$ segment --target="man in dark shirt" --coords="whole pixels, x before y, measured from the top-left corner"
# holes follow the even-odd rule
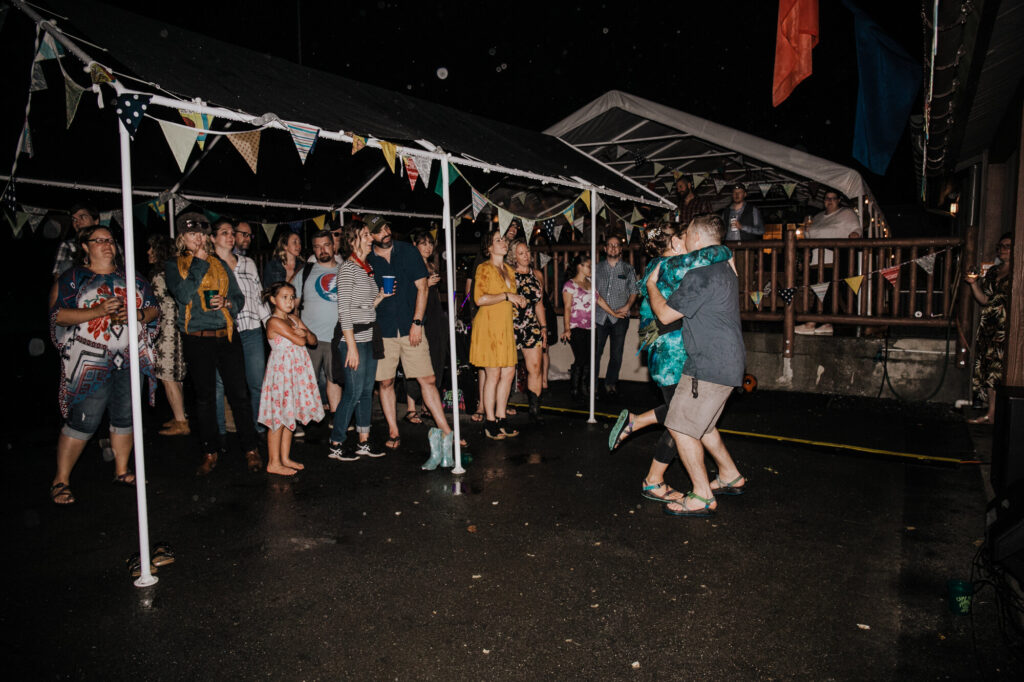
[[[709,516],[716,508],[715,495],[735,495],[744,492],[746,480],[739,472],[715,426],[734,387],[741,385],[745,366],[745,353],[740,323],[737,277],[729,262],[721,262],[692,270],[685,275],[676,290],[666,301],[656,286],[659,267],[647,280],[652,310],[663,325],[682,319],[684,342],[688,357],[664,422],[674,438],[682,461],[694,487],[683,499],[666,505],[665,513],[677,516]],[[721,243],[725,226],[718,215],[706,215],[695,218],[685,233],[685,245],[689,253]],[[715,481],[709,481],[704,462],[705,447],[719,467]]]
[[[410,244],[393,240],[390,227],[385,217],[372,214],[364,219],[373,239],[373,248],[366,261],[372,267],[377,284],[382,287],[382,276],[393,276],[395,280],[395,295],[381,301],[376,310],[377,321],[384,343],[385,357],[378,362],[376,375],[382,409],[389,427],[389,437],[385,444],[386,448],[393,450],[400,446],[394,378],[400,360],[406,378],[417,379],[421,387],[422,399],[439,429],[447,436],[451,431],[445,415],[435,380],[427,341],[423,334],[423,320],[428,298],[428,272],[420,252]]]
[[[677,211],[673,213],[673,222],[685,227],[698,215],[712,212],[712,207],[707,198],[699,197],[695,194],[692,182],[687,176],[681,174],[675,183],[676,193],[674,200],[677,205]]]

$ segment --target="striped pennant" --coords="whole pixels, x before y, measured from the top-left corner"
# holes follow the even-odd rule
[[[289,122],[284,122],[288,128],[303,166],[307,157],[312,151],[318,135],[319,128],[304,124]]]

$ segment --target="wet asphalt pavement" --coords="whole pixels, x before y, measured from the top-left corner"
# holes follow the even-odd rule
[[[343,463],[329,460],[314,431],[294,452],[307,468],[293,479],[248,473],[234,443],[213,474],[199,481],[191,476],[199,459],[189,438],[146,437],[151,538],[172,543],[177,561],[158,570],[155,587],[134,588],[124,562],[138,547],[134,493],[109,483],[113,471],[92,442],[71,478],[77,504],[59,509],[47,500],[57,425],[48,421],[8,439],[4,502],[3,668],[24,679],[272,679],[276,680],[477,679],[745,679],[1013,679],[1024,672],[1000,641],[991,591],[978,595],[974,618],[953,616],[946,606],[945,582],[970,576],[972,558],[984,536],[986,459],[957,413],[939,406],[764,392],[734,397],[722,421],[727,443],[750,485],[748,494],[719,500],[719,512],[709,520],[671,518],[638,494],[657,432],[637,435],[612,456],[605,445],[612,420],[591,424],[571,413],[548,413],[546,427],[529,429],[521,414],[522,436],[502,442],[486,441],[479,426],[462,421],[472,457],[464,476],[418,469],[427,456],[426,427],[402,424],[402,448],[380,459]],[[599,411],[615,414],[622,406],[653,406],[654,396],[645,386],[629,385],[620,400],[599,403]],[[981,465],[922,461],[814,444],[824,442],[973,461]],[[688,487],[681,466],[671,467],[667,482],[684,492]],[[729,431],[793,438],[801,442],[733,435]],[[147,425],[161,423],[164,412],[147,410]]]

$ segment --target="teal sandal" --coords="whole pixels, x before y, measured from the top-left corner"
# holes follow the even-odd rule
[[[728,482],[723,482],[718,475],[712,483],[717,482],[719,486],[718,488],[712,488],[713,495],[740,495],[744,494],[747,482],[744,476],[741,475],[732,481]],[[739,486],[734,485],[741,480],[745,482]]]
[[[656,484],[647,484],[646,478],[642,487],[642,496],[647,499],[664,503],[677,502],[681,502],[685,497],[676,499],[668,497],[679,492],[669,486],[663,481]],[[665,488],[663,494],[659,495],[653,492],[661,488]]]
[[[704,498],[691,491],[686,493],[683,499],[675,503],[682,508],[679,510],[670,509],[668,505],[663,508],[663,512],[667,515],[679,517],[709,517],[715,515],[715,510],[710,508],[714,501],[714,496],[710,499]],[[694,499],[703,503],[705,507],[694,510],[685,509],[685,499]]]
[[[620,413],[616,422],[609,435],[608,442],[609,451],[613,451],[632,433],[635,420],[630,420],[630,411],[624,408]]]

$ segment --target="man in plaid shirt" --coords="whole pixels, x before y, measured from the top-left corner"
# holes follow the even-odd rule
[[[72,233],[60,243],[57,252],[53,272],[54,281],[74,265],[76,255],[78,250],[77,235],[81,229],[94,226],[99,223],[99,212],[91,206],[81,204],[77,204],[71,207],[71,215]]]

